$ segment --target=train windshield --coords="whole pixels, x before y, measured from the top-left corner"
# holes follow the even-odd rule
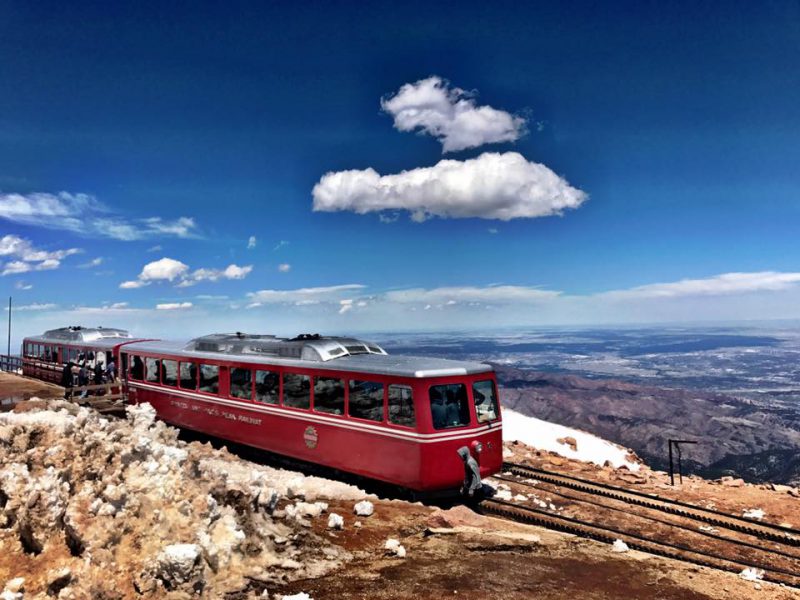
[[[458,384],[432,385],[429,392],[433,425],[435,429],[441,429],[466,426],[470,424],[470,416],[466,385],[459,383]]]
[[[492,379],[473,382],[473,397],[475,405],[478,423],[481,423],[496,420],[499,414],[496,388]]]

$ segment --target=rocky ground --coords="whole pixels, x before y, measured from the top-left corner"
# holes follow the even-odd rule
[[[179,441],[177,431],[155,420],[148,406],[131,408],[124,419],[104,418],[88,409],[57,401],[29,400],[0,415],[0,599],[89,598],[332,598],[606,598],[800,598],[794,590],[634,552],[616,553],[611,546],[475,514],[463,505],[449,510],[369,497],[355,487],[253,463],[203,443]],[[765,519],[800,523],[796,501],[789,493],[733,482],[726,485],[691,479],[680,492],[734,512],[758,506],[766,511]],[[665,493],[663,475],[644,468],[637,473],[583,464],[516,444],[506,448],[513,459]],[[19,384],[0,377],[0,399]]]

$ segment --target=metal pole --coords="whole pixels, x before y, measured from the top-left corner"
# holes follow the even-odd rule
[[[673,441],[668,439],[669,453],[669,466],[671,485],[674,486],[674,481],[673,458],[673,448],[672,450]]]
[[[8,321],[8,339],[7,354],[10,361],[11,352],[10,354],[11,338],[11,326],[12,320],[11,322],[12,306],[12,298],[13,297],[9,296]]]

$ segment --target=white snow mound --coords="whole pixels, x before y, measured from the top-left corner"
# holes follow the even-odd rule
[[[515,440],[540,450],[553,452],[563,457],[592,463],[602,466],[608,461],[615,469],[624,466],[635,472],[640,469],[640,464],[629,460],[630,450],[588,433],[521,414],[506,407],[503,411],[503,436],[505,441]],[[577,450],[556,440],[571,436],[577,443]]]
[[[764,575],[764,570],[755,568],[748,567],[741,571],[739,577],[747,581],[755,581],[763,579]]]

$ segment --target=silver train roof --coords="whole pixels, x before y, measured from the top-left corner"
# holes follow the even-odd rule
[[[426,357],[406,356],[390,356],[376,344],[351,338],[312,336],[301,336],[291,339],[241,334],[214,334],[184,342],[156,341],[143,341],[126,344],[124,351],[133,354],[137,352],[165,354],[182,357],[220,361],[224,360],[250,364],[270,364],[281,366],[324,369],[381,374],[418,378],[427,377],[468,375],[493,371],[488,364]]]
[[[37,343],[88,345],[100,348],[112,347],[118,344],[135,339],[126,330],[114,328],[94,327],[71,326],[45,331],[41,336],[33,336],[26,338],[28,342]]]

